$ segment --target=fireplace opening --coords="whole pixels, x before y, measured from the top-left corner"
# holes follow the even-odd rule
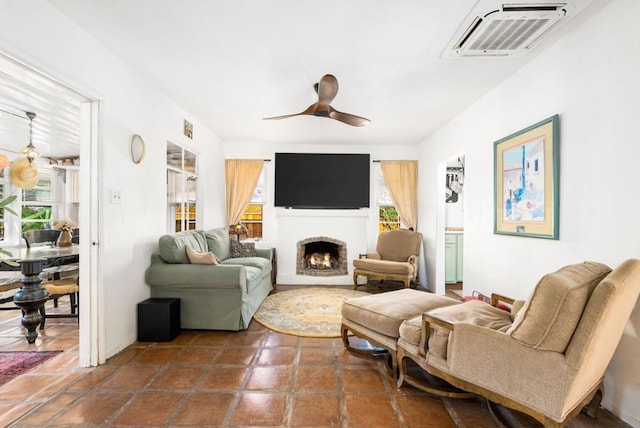
[[[321,237],[315,238],[308,238],[298,243],[297,259],[298,257],[296,273],[300,275],[321,276],[328,276],[347,275],[347,260],[346,243],[332,238]]]
[[[313,242],[305,245],[305,260],[304,264],[306,269],[337,269],[339,266],[339,247],[337,244],[321,241],[319,242]]]

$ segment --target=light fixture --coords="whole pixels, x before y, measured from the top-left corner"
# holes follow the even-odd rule
[[[40,152],[36,149],[32,142],[33,136],[32,127],[33,129],[33,120],[36,116],[36,114],[32,112],[25,112],[30,121],[29,126],[29,144],[21,150],[21,153],[28,159],[29,163],[32,163],[34,159],[40,156]]]

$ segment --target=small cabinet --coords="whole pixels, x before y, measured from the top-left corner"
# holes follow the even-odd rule
[[[445,233],[445,283],[455,283],[463,281],[463,234],[459,233]]]

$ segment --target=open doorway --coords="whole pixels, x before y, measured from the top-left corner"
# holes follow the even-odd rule
[[[461,298],[463,294],[464,216],[464,193],[465,171],[465,158],[463,154],[446,162],[445,181],[445,247],[444,251],[445,257],[445,294],[455,298]]]
[[[76,253],[80,255],[80,263],[75,271],[68,270],[75,277],[74,284],[82,288],[78,303],[81,319],[68,316],[69,311],[55,305],[55,301],[45,303],[51,305],[48,314],[65,316],[46,321],[50,328],[38,336],[51,338],[56,330],[55,323],[73,328],[59,331],[76,330],[63,338],[77,338],[79,347],[79,363],[82,367],[99,364],[100,332],[97,327],[97,220],[98,216],[97,181],[98,174],[97,159],[98,101],[74,89],[4,52],[0,52],[0,141],[0,153],[6,161],[0,184],[5,197],[12,195],[16,197],[12,211],[1,215],[1,234],[0,245],[9,255],[19,254],[27,244],[24,231],[54,232],[61,223],[74,225]],[[23,148],[28,142],[38,150],[30,161],[36,180],[28,185],[17,183],[10,173],[13,165],[25,158]],[[39,242],[32,245],[55,246],[56,242]]]

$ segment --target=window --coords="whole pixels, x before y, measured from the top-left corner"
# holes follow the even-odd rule
[[[377,197],[376,197],[378,208],[379,218],[378,225],[379,233],[387,230],[398,229],[401,227],[400,217],[395,207],[389,190],[386,185],[382,171],[379,164],[377,164],[376,173]]]
[[[266,180],[267,172],[266,164],[264,164],[255,190],[250,200],[250,203],[241,218],[241,222],[248,230],[247,238],[263,238],[263,208],[267,201],[267,195]]]
[[[0,200],[13,194],[18,197],[10,206],[17,215],[11,214],[5,210],[0,210],[0,239],[4,245],[19,245],[22,241],[22,233],[29,230],[42,229],[50,229],[52,220],[58,218],[74,219],[65,215],[62,203],[64,192],[64,184],[61,178],[51,169],[39,165],[39,181],[33,188],[25,189],[18,188],[9,180],[8,167],[0,171]]]
[[[55,193],[51,173],[44,172],[41,170],[39,176],[39,182],[35,187],[22,190],[22,217],[21,227],[22,233],[29,230],[46,229],[50,229],[51,225],[53,208],[56,204]]]
[[[197,183],[197,155],[175,144],[168,142],[167,145],[167,216],[168,220],[167,229],[169,233],[172,233],[196,228],[197,212],[197,201],[196,197]]]

